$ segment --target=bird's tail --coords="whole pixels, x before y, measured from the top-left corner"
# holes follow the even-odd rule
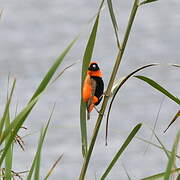
[[[90,104],[87,108],[87,120],[91,119],[90,118],[90,113],[93,109],[94,108],[94,104]]]

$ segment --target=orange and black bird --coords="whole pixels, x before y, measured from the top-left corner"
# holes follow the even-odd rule
[[[82,98],[83,96],[83,101],[87,103],[87,119],[90,119],[90,112],[93,110],[94,106],[98,105],[102,99],[102,97],[104,89],[104,83],[102,79],[102,72],[101,72],[99,67],[97,63],[95,62],[91,62],[88,68],[87,74],[84,81],[83,87]]]

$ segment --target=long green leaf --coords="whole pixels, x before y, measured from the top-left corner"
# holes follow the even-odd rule
[[[118,48],[120,48],[120,44],[118,34],[118,26],[114,12],[113,7],[112,0],[107,0],[109,10],[111,18],[111,19],[113,26],[116,38]]]
[[[9,148],[5,157],[5,179],[11,179],[12,162],[13,152],[13,142],[10,146],[10,148]],[[8,127],[10,123],[10,118],[9,111],[8,109],[8,113],[6,117],[6,127]],[[5,146],[7,145],[9,138],[6,138],[5,142]]]
[[[78,38],[80,36],[77,36],[65,49],[61,54],[50,68],[49,70],[42,81],[41,82],[37,89],[33,95],[30,101],[31,101],[36,97],[43,91],[44,91],[51,79],[59,66],[63,60],[66,55],[69,51]]]
[[[140,180],[163,180],[161,179],[165,176],[166,172],[161,173],[157,174],[147,177],[146,177]],[[178,168],[176,169],[172,171],[171,170],[171,174],[175,172],[179,172],[180,170],[180,168]]]
[[[173,146],[171,155],[170,156],[167,166],[166,171],[164,178],[164,180],[169,180],[170,178],[171,173],[172,169],[174,166],[176,157],[175,157],[178,146],[180,139],[180,129],[179,132],[178,132]]]
[[[180,105],[180,99],[176,97],[169,92],[160,85],[153,80],[147,77],[143,76],[133,76],[147,83],[162,93],[168,97],[179,105]]]
[[[38,143],[38,148],[37,152],[38,152],[36,157],[36,161],[34,162],[36,162],[34,168],[34,180],[39,180],[40,170],[41,156],[42,147],[43,141],[43,133],[44,129],[42,128],[40,135],[39,144]]]
[[[83,59],[82,69],[82,73],[81,88],[82,89],[83,84],[86,74],[89,64],[91,60],[94,48],[95,40],[96,40],[96,36],[99,20],[99,14],[98,14],[95,21],[93,28],[88,41],[85,51]],[[81,96],[80,114],[80,119],[81,133],[82,149],[82,153],[84,157],[87,151],[87,133],[86,116],[86,106],[85,101],[84,103]]]
[[[31,180],[33,173],[34,171],[34,180],[39,180],[40,164],[41,159],[41,155],[42,147],[44,142],[45,136],[47,132],[47,130],[49,126],[50,121],[52,117],[54,111],[55,105],[54,105],[48,121],[44,129],[43,127],[41,130],[39,141],[37,150],[32,164],[28,175],[27,180]]]
[[[18,131],[22,126],[23,122],[24,124],[25,118],[23,117],[27,116],[27,113],[30,112],[30,111],[34,106],[38,100],[38,97],[37,97],[29,103],[16,117],[13,121],[3,132],[0,140],[0,143],[1,145],[4,140],[4,139],[10,135],[9,139],[4,149],[1,157],[0,158],[0,167],[2,163],[10,146],[14,140],[15,137]]]
[[[36,170],[36,173],[34,173],[34,180],[40,179],[39,178],[40,162],[41,152],[42,144],[41,144],[43,140],[42,141],[43,135],[43,130],[44,130],[42,127],[39,139],[38,147],[34,158],[33,162],[29,171],[29,173],[27,177],[27,180],[30,180],[32,177],[34,171]]]
[[[12,87],[9,98],[8,98],[5,109],[3,115],[3,116],[0,121],[0,138],[1,140],[2,132],[5,120],[7,116],[9,111],[9,107],[12,99],[12,97],[14,90],[16,82],[16,79],[14,79]]]
[[[101,178],[101,180],[104,180],[107,176],[115,164],[119,158],[120,156],[128,146],[129,144],[132,140],[141,127],[142,125],[143,124],[139,124],[135,126],[135,127],[131,132],[123,144],[120,148],[118,152],[116,154],[113,159],[104,173]]]
[[[2,133],[1,134],[0,139],[0,143],[1,145],[3,141],[11,131],[17,123],[18,123],[22,125],[23,121],[24,122],[28,115],[31,111],[35,104],[33,100],[37,97],[44,91],[48,84],[58,67],[61,63],[65,56],[71,48],[78,38],[77,36],[68,46],[62,53],[55,62],[49,70],[42,81],[29,102],[29,105],[32,100],[33,102],[31,107],[30,105],[29,111],[25,111],[26,113],[25,115],[23,111],[23,116],[21,116],[25,119],[20,118],[21,120],[19,121],[19,117],[14,120],[6,130]],[[34,101],[37,102],[37,99]],[[20,116],[22,115],[21,113]]]

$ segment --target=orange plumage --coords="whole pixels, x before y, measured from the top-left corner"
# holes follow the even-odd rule
[[[87,103],[88,120],[89,118],[89,113],[93,110],[94,106],[99,104],[102,98],[103,93],[104,89],[104,84],[102,78],[102,73],[99,68],[99,67],[96,62],[91,62],[88,69],[87,74],[84,81],[83,87],[82,98],[83,96],[83,101]]]

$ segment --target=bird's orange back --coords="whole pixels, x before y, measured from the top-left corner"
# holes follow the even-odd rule
[[[91,76],[87,75],[84,81],[83,87],[82,98],[83,96],[83,101],[86,102],[88,101],[91,96],[92,92],[92,89],[90,77]]]

